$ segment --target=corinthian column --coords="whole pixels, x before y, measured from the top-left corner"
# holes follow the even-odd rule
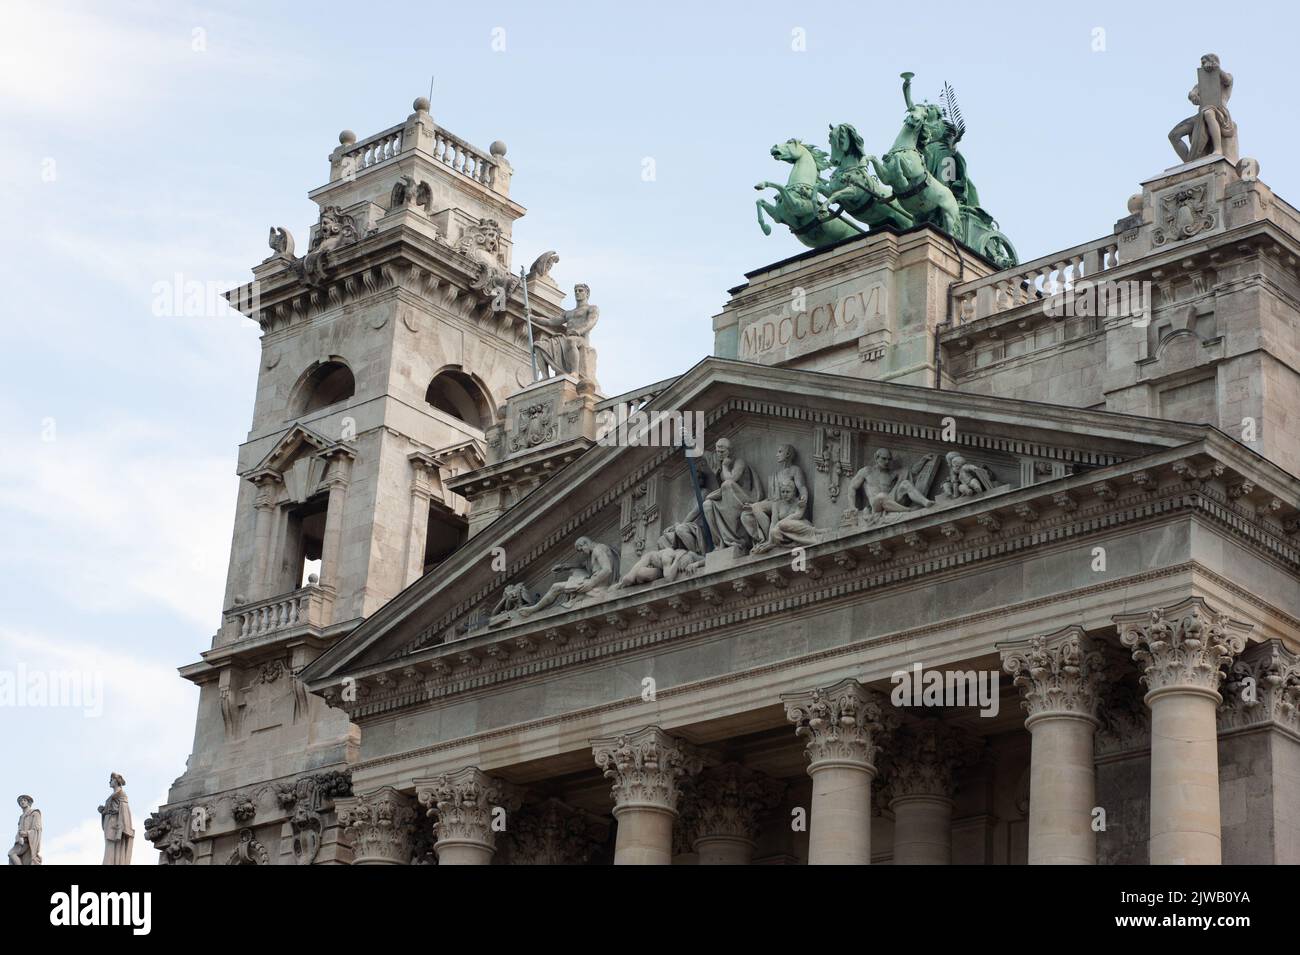
[[[353,864],[410,864],[414,826],[417,817],[411,798],[390,787],[384,787],[378,790],[346,799],[336,799],[335,804],[337,816],[352,844],[353,852]]]
[[[689,787],[684,799],[682,816],[688,838],[702,865],[715,864],[747,865],[752,861],[759,818],[780,804],[785,788],[783,783],[735,763],[730,763],[705,773]]]
[[[906,728],[897,738],[893,747],[895,755],[890,761],[890,808],[895,818],[893,860],[895,864],[947,865],[951,863],[952,776],[955,767],[973,758],[977,741],[961,739],[939,720],[930,719]]]
[[[617,824],[614,864],[672,864],[673,826],[677,814],[681,780],[700,771],[704,762],[692,746],[665,733],[655,725],[628,735],[591,741],[596,764],[611,781],[615,807],[613,811]]]
[[[508,824],[507,814],[520,806],[519,792],[512,786],[473,767],[454,772],[430,779],[414,780],[418,801],[426,810],[429,817],[434,818],[435,850],[440,865],[489,865],[496,850],[496,832],[505,830]]]
[[[1144,699],[1151,712],[1150,864],[1218,864],[1222,863],[1216,716],[1224,670],[1243,649],[1250,628],[1210,609],[1202,598],[1192,597],[1176,605],[1142,614],[1117,615],[1114,619],[1124,646],[1132,650],[1134,659],[1143,669],[1142,682],[1149,688]]]
[[[805,739],[813,788],[809,824],[809,864],[870,864],[871,847],[871,785],[876,773],[877,737],[896,721],[884,697],[849,678],[829,688],[782,696],[788,720],[796,725],[796,735]]]
[[[325,526],[323,533],[320,578],[322,585],[337,588],[341,571],[341,539],[347,488],[350,482],[351,465],[354,454],[348,449],[341,445],[322,451],[317,455],[328,462],[328,469],[324,483],[328,488],[328,496]]]
[[[1096,780],[1094,750],[1098,685],[1102,676],[1105,658],[1080,627],[1074,626],[1002,648],[1003,665],[1021,691],[1031,743],[1028,844],[1029,864],[1096,864],[1097,854],[1092,812],[1096,804]]]

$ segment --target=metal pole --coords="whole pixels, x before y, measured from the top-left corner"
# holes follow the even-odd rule
[[[528,285],[525,270],[521,265],[520,274],[523,290],[523,301],[524,313],[527,325],[529,351],[534,383],[539,380],[531,317],[528,294]]]
[[[703,505],[704,501],[700,489],[694,459],[687,453],[687,447],[684,436],[682,446],[687,461],[693,486],[706,543],[706,553],[714,550],[714,544],[708,522],[705,515]]]

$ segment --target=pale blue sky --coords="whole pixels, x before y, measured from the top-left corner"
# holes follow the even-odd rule
[[[600,5],[516,3],[70,3],[8,1],[0,34],[0,172],[9,224],[0,234],[7,293],[0,333],[7,368],[0,394],[5,453],[0,459],[0,671],[92,669],[104,679],[103,715],[89,719],[76,709],[0,707],[0,815],[20,791],[33,793],[46,814],[46,862],[99,858],[98,814],[110,770],[125,774],[137,820],[137,859],[153,861],[140,824],[184,765],[191,741],[196,693],[173,672],[206,648],[218,624],[236,488],[235,448],[248,431],[258,355],[257,327],[219,306],[182,316],[155,315],[153,285],[176,277],[217,285],[240,283],[265,255],[268,226],[288,225],[303,246],[315,212],[305,193],[327,180],[327,155],[345,126],[364,136],[402,121],[436,74],[432,113],[438,123],[481,147],[505,139],[515,171],[511,195],[530,210],[514,231],[518,261],[558,249],[557,280],[589,283],[603,319],[595,334],[604,391],[612,394],[683,371],[711,349],[710,319],[745,272],[801,249],[787,233],[765,238],[755,225],[753,182],[787,175],[767,149],[792,135],[822,143],[829,122],[854,122],[874,152],[886,149],[901,123],[900,71],[913,70],[917,94],[932,99],[945,79],[956,87],[969,129],[962,147],[983,201],[1028,260],[1108,233],[1140,180],[1176,162],[1165,134],[1184,115],[1199,55],[1214,50],[1237,80],[1231,109],[1241,128],[1241,153],[1260,159],[1262,178],[1291,202],[1298,199],[1293,93],[1295,15],[1290,6],[1257,3],[1237,17],[1217,3],[1067,5],[682,3]],[[655,159],[656,181],[642,181],[644,158]],[[805,31],[806,51],[792,51],[793,30]]]

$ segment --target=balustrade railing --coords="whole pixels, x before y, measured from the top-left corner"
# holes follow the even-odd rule
[[[957,303],[957,324],[964,324],[1066,291],[1076,282],[1084,278],[1092,279],[1119,265],[1119,248],[1115,236],[1109,236],[984,277],[960,284],[953,290]]]
[[[326,612],[332,602],[332,594],[318,585],[310,584],[292,592],[233,608],[226,613],[223,634],[227,643],[262,636],[301,625],[321,627],[327,623]]]

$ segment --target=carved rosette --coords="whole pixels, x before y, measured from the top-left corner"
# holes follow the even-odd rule
[[[527,806],[514,817],[514,824],[507,831],[506,839],[510,845],[509,862],[520,865],[586,865],[604,846],[608,827],[584,811],[576,809],[555,798],[551,798],[542,803]]]
[[[1219,725],[1222,730],[1274,723],[1300,735],[1300,656],[1290,651],[1278,640],[1270,640],[1247,649],[1239,661],[1234,664],[1222,687],[1224,702],[1219,711]]]
[[[788,720],[795,725],[796,735],[805,739],[810,773],[829,764],[854,764],[874,773],[876,757],[882,737],[897,725],[897,718],[888,707],[888,701],[882,694],[864,687],[854,679],[847,679],[826,689],[817,689],[804,693],[782,695]]]
[[[521,800],[516,788],[472,766],[431,779],[415,781],[418,801],[426,810],[428,816],[435,819],[434,834],[438,848],[449,844],[471,844],[495,851],[494,816],[498,808],[511,812],[519,807]]]
[[[1023,644],[1003,649],[1003,666],[1022,693],[1022,707],[1029,713],[1025,725],[1046,717],[1075,717],[1097,723],[1098,688],[1105,669],[1105,657],[1080,627],[1071,626],[1047,635],[1036,636]]]
[[[631,734],[591,741],[596,764],[611,782],[615,816],[632,809],[648,809],[676,813],[680,795],[680,781],[696,774],[703,768],[703,760],[694,747],[667,734],[654,725]]]
[[[920,796],[951,799],[953,792],[952,778],[954,770],[973,761],[978,752],[979,741],[960,734],[941,722],[932,719],[902,728],[891,748],[892,754],[887,768],[889,797],[891,801]]]
[[[688,786],[683,796],[681,812],[684,832],[692,848],[701,840],[711,838],[735,838],[753,842],[761,816],[779,806],[785,794],[785,785],[779,781],[735,763],[729,763],[705,773]]]
[[[1148,705],[1156,694],[1169,691],[1192,691],[1207,694],[1220,702],[1219,689],[1226,669],[1243,650],[1250,626],[1232,621],[1228,615],[1215,612],[1199,597],[1192,597],[1172,607],[1157,609],[1145,614],[1118,615],[1114,619],[1123,645],[1132,651],[1133,659],[1143,667],[1142,681],[1148,688],[1147,698]]]
[[[355,863],[367,863],[408,864],[411,858],[412,837],[416,819],[416,811],[410,798],[391,787],[384,787],[376,791],[336,801],[336,811],[346,834],[352,841]]]

